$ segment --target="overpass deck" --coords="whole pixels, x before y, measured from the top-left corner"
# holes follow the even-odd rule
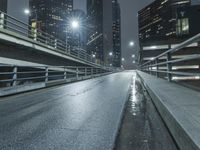
[[[0,119],[1,117],[0,126],[0,149],[13,149],[17,150],[34,149],[40,150],[49,149],[57,149],[62,150],[66,149],[75,150],[94,150],[98,149],[105,150],[113,149],[115,140],[118,130],[124,107],[127,97],[127,93],[129,89],[133,74],[133,72],[123,72],[102,77],[84,81],[62,86],[55,87],[5,98],[0,100]]]

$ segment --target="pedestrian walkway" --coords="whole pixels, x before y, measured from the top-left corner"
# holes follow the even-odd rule
[[[200,92],[184,87],[174,83],[171,83],[165,80],[157,78],[146,73],[139,71],[137,71],[139,75],[142,79],[156,106],[158,110],[172,134],[177,143],[181,150],[199,150],[200,148]]]

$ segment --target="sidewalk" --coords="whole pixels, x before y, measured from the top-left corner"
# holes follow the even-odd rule
[[[190,89],[179,85],[174,83],[171,83],[162,79],[157,78],[148,74],[144,73],[140,71],[137,71],[138,74],[142,79],[157,108],[159,112],[177,143],[180,149],[183,150],[200,150],[200,93],[196,91]]]

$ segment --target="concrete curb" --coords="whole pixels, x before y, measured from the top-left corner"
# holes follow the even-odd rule
[[[130,94],[131,84],[127,93],[126,98],[124,102],[123,106],[120,113],[120,118],[118,124],[117,131],[116,129],[114,144],[113,142],[112,149],[114,150],[116,147],[117,138],[119,134],[122,124],[122,122],[124,118],[124,114],[126,110],[127,105],[129,98]]]

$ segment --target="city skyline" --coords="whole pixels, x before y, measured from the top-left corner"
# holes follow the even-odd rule
[[[106,150],[200,150],[200,46],[200,0],[0,0],[0,133],[0,150]]]
[[[121,23],[122,27],[121,31],[122,33],[122,57],[125,58],[125,61],[123,62],[125,67],[132,68],[134,67],[132,55],[137,53],[139,48],[138,39],[138,34],[137,17],[137,13],[140,9],[144,7],[148,4],[154,0],[139,1],[125,0],[119,0],[120,5],[121,9]],[[28,7],[28,0],[18,0],[17,3],[19,3],[22,5],[16,5],[16,1],[17,0],[8,0],[8,10],[11,15],[20,19],[21,20],[26,22],[28,20],[26,16],[23,13],[24,9]],[[77,0],[73,3],[75,4],[77,8],[80,7],[83,9],[86,9],[85,0]],[[133,40],[134,42],[135,40],[135,46],[134,48],[130,48],[129,46],[129,42]]]

